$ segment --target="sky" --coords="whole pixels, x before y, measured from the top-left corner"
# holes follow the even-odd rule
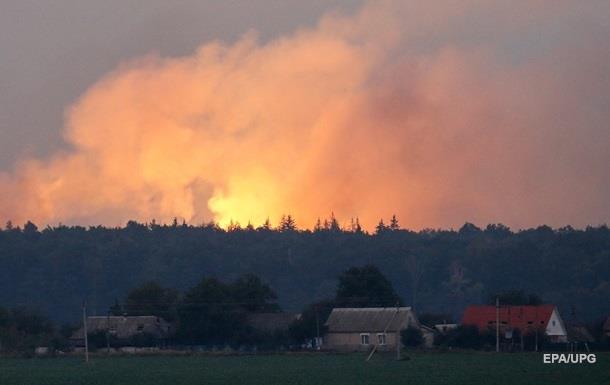
[[[258,224],[291,213],[302,228],[333,213],[344,224],[357,217],[369,230],[381,219],[397,214],[403,227],[415,228],[456,227],[467,221],[479,224],[504,223],[516,229],[543,224],[580,227],[607,223],[610,217],[610,79],[606,70],[610,67],[610,3],[603,1],[505,1],[451,0],[428,2],[406,1],[147,1],[144,8],[141,1],[4,1],[0,24],[0,220],[44,224],[120,225],[131,219],[167,222],[176,217],[195,224],[214,220],[226,226],[230,222]]]

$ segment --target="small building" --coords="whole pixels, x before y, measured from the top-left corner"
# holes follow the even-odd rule
[[[567,342],[567,330],[556,306],[549,304],[543,305],[511,306],[501,306],[499,309],[499,328],[502,334],[508,338],[513,335],[513,331],[518,330],[522,335],[533,334],[538,332],[543,333],[553,342]],[[495,333],[496,327],[496,306],[488,306],[470,305],[465,311],[462,323],[465,325],[474,325],[482,332],[488,332]]]
[[[327,332],[324,338],[324,348],[339,351],[368,351],[374,346],[379,350],[395,350],[400,339],[400,332],[410,327],[415,327],[421,330],[426,344],[434,340],[430,330],[423,330],[416,316],[411,307],[390,307],[386,308],[334,308],[326,322]]]
[[[108,335],[119,341],[127,341],[139,335],[148,335],[160,341],[167,339],[173,333],[172,325],[162,318],[155,316],[91,316],[87,318],[87,332],[89,335],[100,332],[108,333]],[[70,339],[76,347],[84,346],[84,329],[82,325],[79,329],[74,332]]]

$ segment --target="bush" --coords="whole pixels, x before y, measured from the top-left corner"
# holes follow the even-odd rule
[[[480,349],[491,341],[491,337],[486,334],[481,334],[476,326],[466,325],[462,325],[438,337],[437,342],[439,345],[444,346],[469,349]]]
[[[422,333],[420,329],[415,327],[410,327],[401,331],[401,341],[404,346],[411,347],[417,347],[422,345],[424,341]]]

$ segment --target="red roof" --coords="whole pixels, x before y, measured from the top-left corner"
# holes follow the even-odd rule
[[[518,329],[522,331],[540,329],[545,329],[556,305],[545,304],[547,305],[527,306],[501,306],[499,310],[499,318],[501,327],[505,328]],[[495,329],[496,315],[496,306],[476,306],[472,305],[467,308],[463,316],[462,324],[467,325],[473,325],[478,327],[482,331],[489,329]]]

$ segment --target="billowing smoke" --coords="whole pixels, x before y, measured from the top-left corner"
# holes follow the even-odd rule
[[[610,219],[610,108],[609,7],[604,2],[544,1],[511,2],[445,1],[423,6],[417,2],[372,2],[354,15],[327,14],[316,26],[267,42],[260,42],[253,31],[234,43],[208,42],[187,57],[164,58],[153,55],[126,62],[91,87],[66,113],[65,138],[71,149],[48,158],[20,160],[12,173],[0,174],[0,219],[43,224],[69,223],[118,225],[130,220],[167,222],[178,216],[191,223],[235,221],[258,224],[290,212],[301,227],[311,227],[317,219],[333,213],[344,222],[355,216],[369,229],[381,218],[397,213],[402,225],[413,228],[457,226],[467,220],[477,223],[499,222],[518,227],[547,223],[552,225],[602,223]]]

